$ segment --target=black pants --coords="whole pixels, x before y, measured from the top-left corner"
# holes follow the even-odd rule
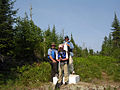
[[[51,63],[51,82],[53,82],[53,78],[57,72],[58,75],[58,63],[57,62],[55,63],[51,62],[50,65]]]

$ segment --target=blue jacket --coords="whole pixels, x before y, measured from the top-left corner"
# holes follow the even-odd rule
[[[66,57],[66,51],[61,51],[63,52],[58,52],[58,59],[61,57],[63,59],[67,58]],[[60,60],[61,64],[66,63],[68,64],[69,60],[64,60],[66,61],[61,61]]]
[[[70,45],[71,52],[70,50],[70,55],[73,56],[74,55],[72,51],[74,48],[73,44],[71,44],[73,43],[69,41],[66,43]],[[66,41],[64,41],[63,43],[64,45]]]
[[[50,59],[50,56],[54,59],[56,60],[56,54],[57,50],[55,49],[50,49],[52,48],[48,49],[48,59]]]
[[[72,43],[72,42],[69,41],[66,43],[70,45],[70,49],[74,49],[74,47]],[[63,42],[63,43],[64,44],[66,41]]]
[[[64,51],[60,52],[58,52],[58,59],[61,57],[63,59],[67,58],[66,57],[66,52]]]

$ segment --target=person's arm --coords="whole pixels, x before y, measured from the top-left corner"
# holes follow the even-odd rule
[[[70,49],[74,49],[73,43],[71,41],[70,44]]]
[[[59,62],[61,60],[59,59],[55,59]]]
[[[51,49],[48,49],[48,55],[50,59],[54,62],[57,62],[52,58],[51,53]]]
[[[55,62],[57,62],[51,57],[53,56],[49,56],[52,61]]]
[[[56,59],[58,62],[61,61],[61,57],[59,52],[57,50],[56,54],[57,52],[56,56],[58,57]]]
[[[67,61],[68,59],[69,58],[66,58],[62,59],[62,61]]]
[[[70,47],[70,42],[68,42],[70,41],[66,42],[67,46]]]
[[[56,59],[58,62],[62,60],[61,56],[60,59]]]
[[[70,47],[70,46],[65,40],[63,43],[65,46],[65,44]]]

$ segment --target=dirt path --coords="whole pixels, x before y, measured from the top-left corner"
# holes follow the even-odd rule
[[[76,83],[78,84],[74,84],[62,85],[59,90],[120,90],[120,84],[104,84],[102,85],[101,83],[101,85],[89,83],[81,82]],[[44,85],[39,88],[34,88],[29,90],[56,90],[54,88],[55,86],[51,83]]]

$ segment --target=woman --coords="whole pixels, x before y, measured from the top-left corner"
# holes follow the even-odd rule
[[[60,88],[60,86],[61,86],[63,82],[62,83],[63,79],[63,73],[62,73],[64,70],[64,77],[65,85],[69,84],[68,83],[68,58],[66,58],[67,54],[66,51],[63,50],[64,45],[62,44],[60,44],[58,50],[58,57],[57,61],[59,62],[59,76],[58,81],[56,85],[56,88]]]

